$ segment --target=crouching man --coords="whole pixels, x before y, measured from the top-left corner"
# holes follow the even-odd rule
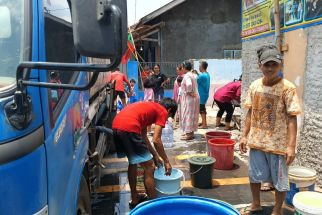
[[[115,118],[112,126],[114,134],[114,140],[117,152],[119,157],[127,156],[129,164],[128,169],[128,178],[131,191],[131,198],[130,207],[133,208],[139,203],[147,199],[147,197],[150,199],[156,198],[156,192],[154,178],[155,163],[156,164],[160,163],[164,165],[166,175],[170,175],[172,168],[164,149],[161,139],[162,128],[165,126],[168,117],[174,117],[177,109],[177,105],[175,101],[169,98],[165,98],[158,102],[140,102],[129,105],[118,114]],[[140,164],[144,170],[144,183],[147,195],[138,194],[136,187],[137,171],[137,164]],[[155,128],[153,138],[154,148],[147,137],[147,127],[155,123]]]

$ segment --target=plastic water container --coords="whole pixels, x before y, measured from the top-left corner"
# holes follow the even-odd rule
[[[130,215],[217,215],[239,215],[240,213],[231,205],[225,202],[219,200],[203,198],[194,196],[170,196],[172,197],[167,197],[156,199],[142,203],[135,208],[130,212]]]
[[[188,159],[189,164],[190,168],[191,183],[194,187],[203,189],[212,188],[212,180],[213,166],[216,160],[212,157],[206,156],[195,156]]]
[[[297,193],[294,197],[293,202],[295,209],[295,215],[321,215],[322,213],[322,193],[315,192],[309,191],[305,191],[303,192]]]
[[[293,166],[289,168],[290,191],[287,192],[285,200],[287,205],[293,206],[293,198],[296,193],[304,191],[314,191],[317,174],[315,170],[304,167],[297,166]]]
[[[208,155],[215,158],[216,160],[214,167],[215,169],[224,170],[229,170],[233,168],[234,152],[234,146],[236,142],[236,141],[230,139],[222,138],[213,138],[215,139],[210,139],[208,142]]]
[[[155,186],[157,191],[157,195],[158,197],[176,195],[180,195],[181,189],[182,191],[183,186],[181,186],[181,182],[186,180],[185,179],[184,175],[181,170],[174,168],[172,168],[172,171],[170,176],[165,175],[165,169],[162,165],[154,172]]]
[[[215,138],[220,138],[231,139],[232,134],[228,132],[222,131],[210,131],[205,133],[205,137],[207,142],[206,148],[208,152],[209,150],[209,140]]]
[[[117,104],[117,110],[118,112],[122,110],[123,109],[123,105],[121,101],[118,101]]]
[[[211,139],[216,138],[223,138],[230,139],[232,135],[231,133],[223,131],[208,131],[210,132],[206,132],[205,135],[207,142]]]
[[[174,138],[172,137],[174,136],[173,125],[172,121],[169,118],[168,121],[167,121],[165,126],[162,130],[161,141],[162,139],[163,145],[165,148],[169,148],[173,147]]]

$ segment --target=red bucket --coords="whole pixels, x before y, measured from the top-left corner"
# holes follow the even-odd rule
[[[230,134],[232,133],[221,131],[209,131],[211,132],[206,132],[205,136],[207,141],[207,144],[209,140],[215,138],[221,138],[230,139],[232,135]]]
[[[215,169],[224,170],[229,170],[233,168],[234,150],[234,146],[236,142],[233,140],[225,138],[213,138],[208,141],[208,155],[215,158],[216,160],[214,167]]]

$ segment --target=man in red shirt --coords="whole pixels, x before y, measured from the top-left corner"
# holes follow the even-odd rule
[[[162,129],[165,125],[168,117],[173,117],[177,109],[177,105],[175,101],[169,98],[164,98],[159,103],[153,102],[141,102],[130,104],[117,114],[113,122],[114,141],[119,157],[124,157],[124,153],[127,156],[129,164],[128,169],[128,178],[131,191],[131,198],[130,207],[134,207],[139,203],[145,200],[147,196],[139,195],[136,188],[137,168],[137,164],[140,164],[144,169],[144,182],[147,193],[150,199],[156,198],[156,194],[154,176],[155,164],[164,164],[166,175],[170,175],[172,167],[165,152],[161,138]],[[155,124],[155,128],[153,138],[154,148],[147,137],[147,127],[153,124]]]
[[[112,72],[110,76],[108,78],[107,82],[111,82],[115,80],[115,89],[114,100],[118,99],[117,98],[117,96],[119,96],[122,102],[123,106],[123,108],[126,104],[126,99],[124,86],[123,82],[124,82],[128,85],[128,89],[131,89],[130,83],[129,82],[125,75],[122,73],[121,73],[119,68],[118,68],[113,72]]]

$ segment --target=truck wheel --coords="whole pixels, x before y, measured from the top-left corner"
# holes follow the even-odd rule
[[[92,214],[91,211],[90,194],[86,180],[84,176],[82,176],[80,183],[80,187],[78,199],[77,206],[77,215],[90,215]]]

